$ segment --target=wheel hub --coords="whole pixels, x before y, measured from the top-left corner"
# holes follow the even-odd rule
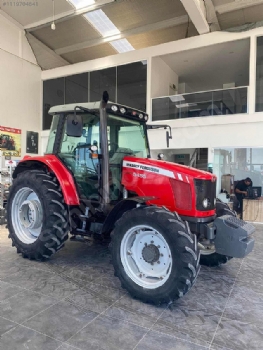
[[[41,206],[39,202],[35,200],[25,200],[22,204],[19,209],[19,218],[22,225],[26,228],[31,229],[35,229],[41,226],[43,218],[43,215]]]
[[[159,260],[160,254],[159,250],[154,244],[150,244],[145,246],[142,251],[142,256],[143,258],[146,262],[151,264],[157,262]]]

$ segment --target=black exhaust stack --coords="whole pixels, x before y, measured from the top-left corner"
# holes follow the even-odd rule
[[[109,194],[109,157],[108,150],[107,127],[107,114],[106,110],[107,104],[109,100],[109,95],[107,91],[104,91],[100,105],[100,134],[101,156],[101,174],[102,178],[101,185],[102,183],[101,194],[101,204],[103,212],[107,211],[107,207],[110,201]]]

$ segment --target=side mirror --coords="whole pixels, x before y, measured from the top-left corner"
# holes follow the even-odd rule
[[[83,122],[82,117],[81,115],[77,115],[75,111],[74,115],[68,115],[67,118],[66,132],[67,136],[76,137],[81,137],[83,132]]]
[[[166,136],[167,148],[169,148],[169,140],[173,138],[172,137],[169,132],[170,131],[166,131]]]

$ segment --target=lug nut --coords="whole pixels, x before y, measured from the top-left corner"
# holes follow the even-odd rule
[[[151,244],[154,244],[154,241],[151,241]]]
[[[163,254],[161,252],[160,256],[163,257]]]
[[[157,261],[158,264],[160,264],[160,261]]]

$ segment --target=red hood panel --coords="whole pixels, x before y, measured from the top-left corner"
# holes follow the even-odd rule
[[[128,191],[137,193],[138,196],[152,197],[150,196],[157,198],[148,203],[166,207],[172,211],[177,211],[180,215],[198,217],[205,217],[215,215],[215,210],[199,211],[196,210],[196,199],[194,179],[200,179],[215,182],[216,180],[216,176],[208,172],[169,162],[152,159],[138,158],[129,156],[125,156],[123,160],[122,183]],[[188,209],[179,209],[179,203],[189,203],[184,207]],[[178,191],[175,199],[174,190],[174,185]],[[190,195],[189,192],[189,186],[190,188]],[[188,192],[186,193],[186,188]]]
[[[216,180],[216,176],[208,172],[207,172],[186,166],[170,162],[152,159],[146,158],[138,158],[130,156],[126,156],[125,158],[124,156],[124,162],[137,163],[142,164],[149,167],[153,167],[153,171],[157,173],[161,174],[163,170],[174,173],[175,177],[176,178],[177,178],[177,174],[182,174],[195,178],[214,181]],[[140,169],[140,165],[137,169],[141,170]],[[142,170],[146,170],[147,172],[147,169],[141,169]]]

